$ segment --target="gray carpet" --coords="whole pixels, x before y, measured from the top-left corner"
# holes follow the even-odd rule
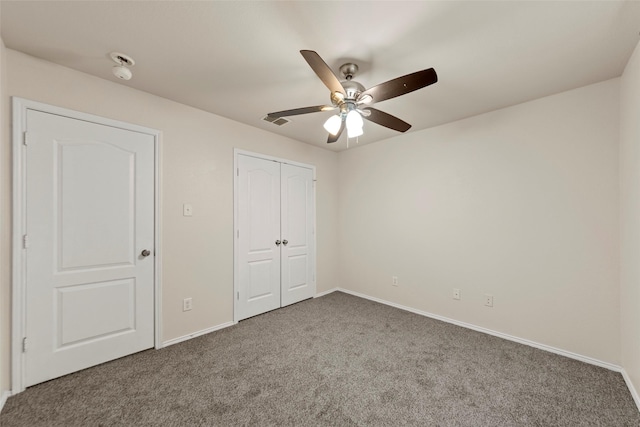
[[[157,351],[146,351],[29,388],[8,400],[0,416],[1,426],[86,426],[129,425],[168,426],[196,425],[383,426],[407,425],[444,426],[640,426],[640,415],[620,374],[546,352],[337,292],[240,322],[238,325]]]

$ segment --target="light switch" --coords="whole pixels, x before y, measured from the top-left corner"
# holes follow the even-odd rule
[[[190,204],[183,204],[183,216],[192,216],[193,212],[192,205]]]

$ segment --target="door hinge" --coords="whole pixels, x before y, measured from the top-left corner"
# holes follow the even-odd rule
[[[26,235],[23,235],[23,248],[26,249],[29,247],[29,242],[28,235],[24,234]]]
[[[27,350],[27,339],[25,336],[22,341],[22,352],[26,352]]]
[[[237,298],[239,301],[239,291],[237,291]]]
[[[28,145],[28,133],[25,131],[23,134],[23,145]]]

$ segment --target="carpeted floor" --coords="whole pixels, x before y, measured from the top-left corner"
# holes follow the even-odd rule
[[[235,326],[163,349],[146,351],[29,388],[8,400],[0,416],[1,426],[92,426],[125,425],[170,426],[194,425],[383,426],[409,425],[436,426],[640,426],[640,415],[620,374],[529,347],[403,311],[346,294],[337,292],[239,322]]]

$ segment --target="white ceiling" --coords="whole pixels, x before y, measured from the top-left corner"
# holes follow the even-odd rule
[[[358,63],[362,71],[354,78],[367,88],[405,74],[432,67],[438,72],[439,83],[375,106],[412,124],[411,132],[619,76],[640,37],[640,1],[537,1],[527,2],[505,1],[410,1],[289,2],[281,1],[167,1],[16,1],[0,2],[1,34],[7,47],[112,81],[110,51],[124,52],[136,60],[133,79],[122,84],[205,110],[256,127],[333,150],[346,149],[346,134],[336,143],[327,146],[323,122],[333,113],[325,112],[291,117],[291,123],[281,127],[262,121],[267,112],[329,103],[329,92],[298,52],[302,49],[316,50],[338,75],[338,66],[349,61]],[[370,143],[398,134],[368,121],[358,143]]]

